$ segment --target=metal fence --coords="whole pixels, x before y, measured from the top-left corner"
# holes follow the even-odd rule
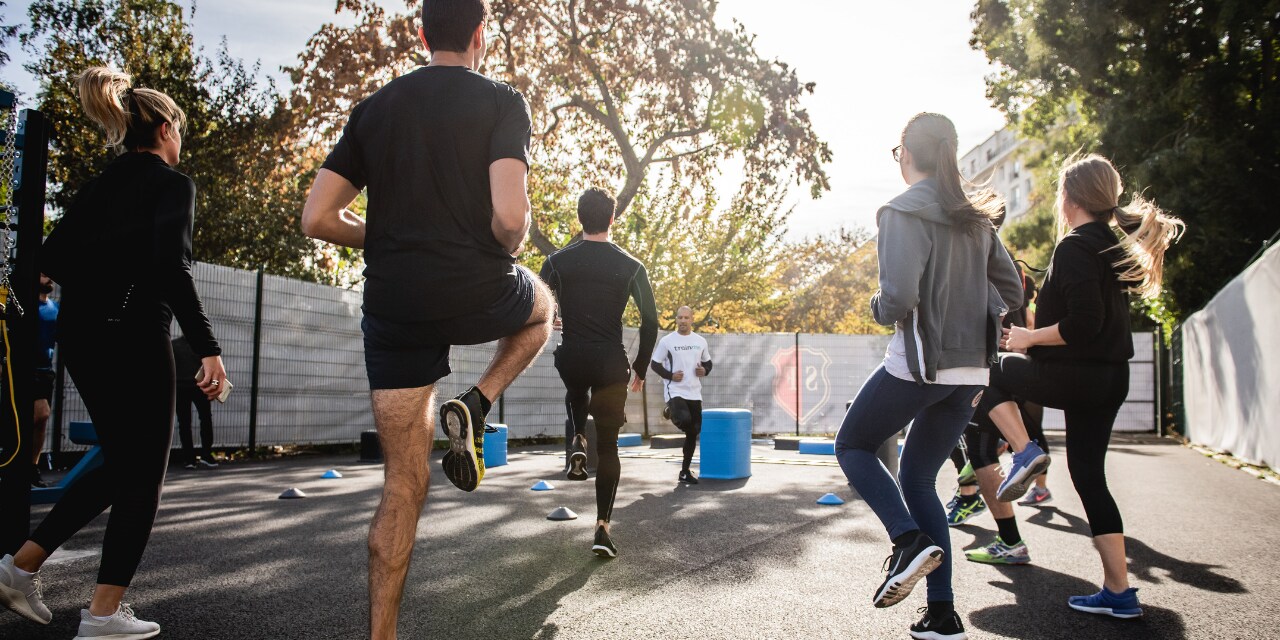
[[[357,442],[362,431],[373,428],[363,357],[359,292],[213,265],[197,264],[194,269],[197,285],[219,342],[230,378],[238,386],[225,405],[214,406],[215,447],[226,447]],[[735,407],[752,409],[756,433],[834,433],[839,426],[846,404],[883,358],[888,336],[799,334],[707,334],[706,338],[716,366],[703,381],[704,407]],[[508,424],[512,439],[564,435],[564,388],[552,363],[556,334],[535,362],[502,397],[489,420]],[[1147,431],[1155,429],[1155,363],[1152,333],[1136,333],[1130,397],[1117,420],[1116,430]],[[654,374],[641,394],[633,394],[627,405],[628,432],[675,433],[675,426],[662,419],[662,380]],[[454,396],[476,380],[494,353],[494,344],[452,348],[452,373],[437,386],[439,397]],[[52,442],[71,421],[90,419],[69,377],[65,383],[60,429],[50,428],[48,448],[72,452],[80,447],[66,440]],[[628,328],[623,334],[627,348],[634,355],[639,331]],[[1061,429],[1061,413],[1046,411],[1046,426]],[[255,343],[258,349],[257,384],[253,381]]]

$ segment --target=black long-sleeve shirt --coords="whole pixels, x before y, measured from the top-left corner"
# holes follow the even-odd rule
[[[632,368],[638,378],[644,379],[657,337],[658,323],[657,309],[646,269],[642,263],[611,242],[580,240],[549,256],[539,274],[557,296],[563,327],[563,342],[567,345],[622,345],[622,317],[629,298],[634,299],[641,315],[640,344]]]
[[[195,353],[202,357],[221,353],[198,295],[191,270],[191,241],[196,189],[190,178],[172,168],[157,155],[134,151],[117,157],[102,173],[87,183],[41,249],[40,269],[63,287],[58,336],[94,336],[112,320],[134,327],[156,326],[167,334],[175,316]]]
[[[1036,327],[1041,328],[1056,324],[1066,345],[1033,347],[1028,353],[1035,358],[1116,363],[1128,361],[1134,354],[1131,333],[1128,294],[1112,263],[1124,257],[1116,236],[1107,223],[1091,222],[1074,228],[1055,248],[1049,271],[1037,298]]]

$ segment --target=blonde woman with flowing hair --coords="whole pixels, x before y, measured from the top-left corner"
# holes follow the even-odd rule
[[[104,464],[71,486],[14,556],[0,557],[0,602],[29,620],[48,625],[53,615],[42,600],[41,567],[50,554],[109,507],[96,588],[88,607],[81,610],[77,639],[141,640],[159,634],[160,625],[137,618],[123,599],[145,550],[158,508],[171,446],[176,372],[168,329],[175,316],[203,367],[198,386],[212,400],[227,383],[219,349],[197,293],[191,271],[191,239],[196,189],[191,179],[175,170],[181,151],[185,114],[165,93],[133,86],[129,75],[98,66],[79,75],[78,88],[84,113],[104,130],[107,143],[120,154],[79,191],[75,201],[43,246],[40,269],[62,286],[63,295],[57,331],[61,357],[94,423]],[[188,379],[197,372],[184,370],[176,373]]]
[[[1130,619],[1143,614],[1134,588],[1129,587],[1122,518],[1105,480],[1105,457],[1113,425],[1129,389],[1129,359],[1134,355],[1130,325],[1129,294],[1150,298],[1160,294],[1165,251],[1183,232],[1184,224],[1139,195],[1123,208],[1119,202],[1124,189],[1120,176],[1109,160],[1095,154],[1069,160],[1060,173],[1057,203],[1062,234],[1037,301],[1037,329],[1015,327],[1005,330],[1001,345],[1013,353],[1002,354],[978,411],[986,411],[1014,450],[1014,462],[997,494],[1003,502],[1019,499],[1041,469],[1027,453],[1038,448],[1030,442],[1013,397],[1063,410],[1065,417],[1067,462],[1073,484],[1080,496],[1103,567],[1103,588],[1094,595],[1069,597],[1068,605],[1080,611]]]

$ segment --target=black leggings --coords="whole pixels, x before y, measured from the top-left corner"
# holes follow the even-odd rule
[[[682,471],[689,471],[694,451],[695,451],[702,424],[702,400],[688,400],[678,397],[673,397],[667,402],[672,422],[686,435],[683,447],[683,456]]]
[[[174,410],[175,373],[170,338],[163,330],[104,331],[95,336],[60,337],[64,362],[91,417],[102,450],[103,464],[73,484],[32,534],[30,539],[50,554],[110,506],[110,511],[103,542],[98,584],[129,587],[149,539],[158,508],[172,440],[172,418]]]
[[[588,414],[594,418],[596,431],[596,447],[598,458],[596,476],[597,519],[606,522],[610,520],[620,478],[620,463],[617,443],[619,431],[626,421],[625,408],[630,371],[625,352],[618,347],[567,347],[561,344],[555,351],[555,365],[566,387],[566,411],[576,434],[584,434]]]
[[[1113,426],[1119,410],[1128,394],[1129,368],[1127,363],[1104,363],[1036,360],[1022,354],[1001,354],[999,364],[991,369],[991,381],[978,409],[985,414],[998,405],[1018,397],[1044,406],[1063,410],[1066,429],[1067,464],[1073,484],[1079,494],[1094,536],[1123,533],[1122,518],[1106,483],[1105,458]]]
[[[212,460],[213,429],[211,411],[211,402],[197,386],[184,381],[177,386],[176,395],[177,404],[176,409],[179,435],[182,447],[184,463],[191,464],[196,460],[193,441],[191,408],[193,404],[199,417],[201,444],[201,454],[207,462]]]

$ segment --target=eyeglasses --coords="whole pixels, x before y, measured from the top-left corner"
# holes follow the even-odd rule
[[[903,145],[897,145],[891,150],[892,156],[895,162],[901,162],[901,153],[903,149]]]

